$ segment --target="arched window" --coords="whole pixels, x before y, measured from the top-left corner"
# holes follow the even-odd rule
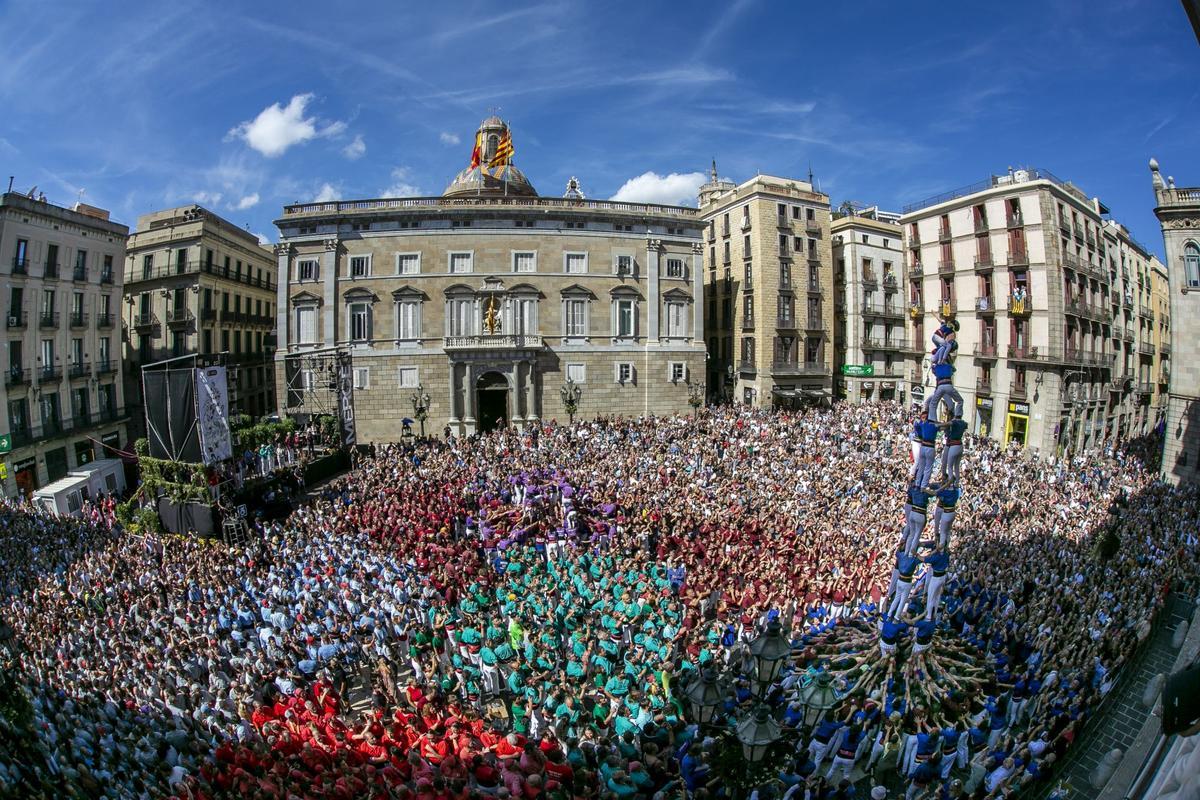
[[[1184,246],[1184,264],[1186,287],[1190,289],[1200,289],[1200,248],[1195,243],[1189,242]]]

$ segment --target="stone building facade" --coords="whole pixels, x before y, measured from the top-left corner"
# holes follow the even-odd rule
[[[1144,414],[1134,426],[1133,406],[1144,396],[1142,360],[1152,338],[1149,326],[1151,313],[1148,255],[1120,227],[1107,220],[1108,208],[1073,185],[1040,169],[1015,170],[905,208],[901,219],[908,256],[905,267],[911,304],[910,337],[923,356],[914,378],[913,395],[921,395],[929,382],[927,353],[932,332],[942,319],[953,318],[960,322],[956,383],[965,400],[965,417],[973,431],[1050,454],[1096,447],[1145,429]],[[1121,361],[1113,344],[1120,320]],[[1143,283],[1125,284],[1123,269]]]
[[[198,205],[189,205],[141,215],[128,241],[124,280],[125,317],[128,336],[125,345],[130,398],[140,396],[140,366],[180,356],[199,355],[206,358],[224,354],[228,375],[230,413],[260,417],[274,412],[275,402],[273,357],[276,292],[276,264],[272,252],[260,245],[256,236]],[[133,412],[139,428],[144,427],[144,411],[139,407]]]
[[[1169,338],[1180,346],[1179,356],[1186,347],[1190,355],[1200,337],[1200,187],[1184,188],[1175,186],[1173,178],[1163,179],[1156,161],[1150,160],[1150,171],[1156,203],[1155,213],[1160,222],[1164,241],[1171,321]],[[1162,470],[1165,478],[1175,483],[1196,482],[1200,468],[1200,360],[1185,357],[1170,368]]]
[[[109,221],[108,212],[78,203],[72,210],[12,192],[0,196],[0,281],[4,294],[5,381],[0,394],[5,412],[0,421],[0,488],[6,496],[27,495],[95,458],[115,458],[115,449],[128,445],[126,405],[121,376],[119,310],[123,277],[121,273],[128,227]]]
[[[462,171],[442,196],[301,204],[285,207],[279,226],[276,378],[282,413],[306,413],[289,400],[289,389],[315,379],[305,373],[305,355],[338,347],[352,358],[354,411],[359,441],[395,441],[402,435],[401,419],[414,416],[413,399],[429,394],[428,429],[468,434],[506,424],[522,426],[541,420],[568,418],[560,392],[569,380],[579,389],[577,417],[685,413],[704,376],[703,293],[700,246],[703,224],[694,208],[586,200],[573,178],[564,197],[541,197],[513,164],[487,168],[508,128],[495,117],[481,124],[482,163]]]
[[[906,317],[909,312],[903,276],[904,256],[902,227],[886,218],[877,219],[875,211],[836,214],[831,226],[834,273],[834,375],[835,397],[854,403],[882,400],[908,400],[909,375],[919,366],[919,359],[914,359],[912,342],[907,339]]]
[[[834,305],[829,198],[806,181],[760,175],[739,185],[719,179],[714,165],[710,181],[700,187],[699,210],[707,226],[704,246],[708,303],[705,333],[709,349],[708,384],[713,398],[755,405],[792,407],[806,403],[828,403],[832,400]]]

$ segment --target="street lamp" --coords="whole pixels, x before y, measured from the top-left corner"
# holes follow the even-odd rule
[[[572,378],[568,377],[564,385],[561,387],[560,392],[562,403],[569,417],[569,423],[573,424],[574,416],[577,410],[582,393],[582,389],[576,384]]]
[[[705,385],[703,382],[693,383],[690,379],[687,381],[688,395],[688,403],[692,406],[695,416],[698,416],[699,407],[704,404],[705,390]]]
[[[785,660],[791,652],[791,644],[782,633],[782,627],[778,619],[771,619],[765,631],[750,642],[750,652],[755,661],[757,681],[765,688],[774,682],[778,677]]]
[[[804,725],[810,729],[816,725],[828,710],[832,708],[837,702],[837,696],[832,677],[828,672],[822,671],[800,693],[799,701],[804,709]]]
[[[414,415],[420,423],[421,429],[421,437],[425,438],[425,422],[428,416],[428,412],[431,401],[431,397],[424,389],[423,385],[419,383],[412,395],[410,399],[414,410]]]
[[[725,693],[718,680],[715,670],[711,667],[704,667],[685,690],[684,695],[691,709],[693,717],[700,726],[711,724],[714,715],[724,700]]]
[[[782,729],[778,722],[772,718],[766,705],[759,704],[752,715],[739,722],[736,728],[736,737],[742,745],[744,759],[753,765],[761,762],[769,750],[781,737]]]

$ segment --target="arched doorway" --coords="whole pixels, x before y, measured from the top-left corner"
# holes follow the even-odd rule
[[[478,432],[485,432],[508,425],[509,382],[505,376],[497,372],[487,372],[476,381],[478,417]]]

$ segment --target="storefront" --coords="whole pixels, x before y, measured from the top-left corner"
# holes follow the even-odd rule
[[[860,382],[860,402],[869,402],[874,399],[875,383],[873,380],[869,380]]]
[[[992,431],[992,416],[994,405],[994,400],[989,397],[976,397],[976,403],[975,426],[974,431],[975,435],[982,437],[988,436]]]
[[[28,458],[14,464],[13,475],[15,483],[21,496],[29,498],[38,487],[36,461],[32,458]]]
[[[1005,434],[1004,442],[1006,445],[1014,442],[1023,447],[1026,446],[1029,422],[1030,407],[1028,403],[1010,402],[1008,406],[1008,412],[1006,417]]]

